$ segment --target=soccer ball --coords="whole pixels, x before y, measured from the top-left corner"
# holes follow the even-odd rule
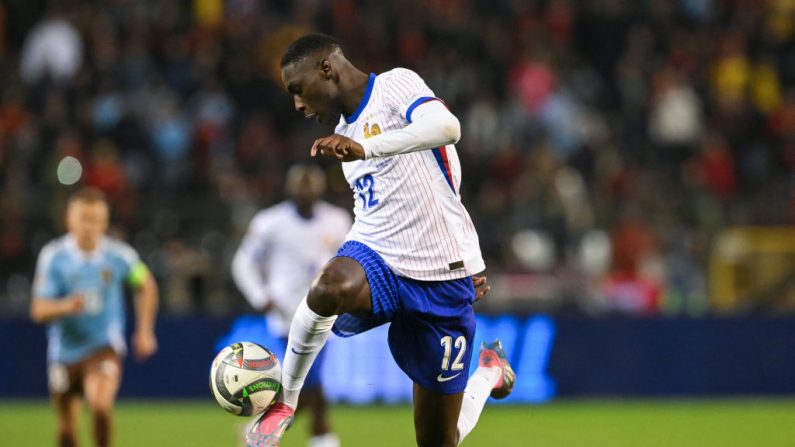
[[[274,403],[281,389],[281,366],[276,356],[269,350],[257,344],[249,342],[239,342],[226,347],[219,352],[212,363],[210,375],[210,387],[219,405],[227,411],[238,416],[248,416],[264,412]]]

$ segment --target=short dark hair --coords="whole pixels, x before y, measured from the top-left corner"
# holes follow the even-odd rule
[[[99,202],[107,204],[107,200],[105,194],[100,190],[96,188],[90,187],[84,187],[74,192],[68,199],[68,203],[71,203],[79,201],[89,203],[94,203]]]
[[[341,47],[336,39],[328,35],[320,33],[313,33],[302,36],[291,43],[282,58],[281,63],[281,67],[297,62],[305,58],[312,53],[323,50],[331,50]]]

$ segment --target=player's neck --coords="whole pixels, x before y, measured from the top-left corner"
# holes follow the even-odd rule
[[[340,86],[344,93],[342,100],[342,108],[345,115],[351,115],[357,110],[366,92],[369,81],[369,75],[351,66],[349,71],[346,75],[341,77]]]
[[[101,242],[101,238],[96,240],[90,240],[79,238],[73,234],[69,233],[69,238],[71,239],[71,243],[80,255],[86,258],[92,258],[96,256],[98,252]]]
[[[314,204],[306,205],[300,205],[296,203],[295,206],[296,211],[300,217],[308,220],[313,218],[314,212]]]
[[[97,250],[99,243],[94,241],[91,242],[78,240],[77,245],[79,249],[82,253],[86,255],[90,255],[94,254]]]

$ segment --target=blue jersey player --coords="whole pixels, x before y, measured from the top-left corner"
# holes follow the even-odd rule
[[[124,336],[124,287],[130,287],[135,291],[136,325],[132,341],[135,356],[139,361],[150,357],[157,349],[154,326],[158,302],[157,286],[148,270],[130,246],[105,235],[109,220],[108,204],[100,190],[84,189],[75,193],[68,201],[66,214],[67,234],[48,243],[39,254],[34,283],[31,316],[34,321],[47,324],[48,348],[48,382],[57,416],[57,440],[61,447],[76,446],[76,423],[81,397],[85,398],[93,418],[93,434],[95,445],[103,447],[111,444],[112,410],[121,375],[121,357],[127,351]]]
[[[481,347],[479,367],[470,378],[468,372],[475,326],[472,304],[488,291],[477,235],[471,220],[460,199],[461,169],[454,143],[461,137],[459,121],[416,73],[400,67],[377,75],[362,73],[347,60],[333,37],[311,33],[291,43],[280,64],[285,87],[293,97],[296,110],[320,123],[337,125],[333,135],[316,140],[310,154],[339,160],[353,194],[355,222],[338,254],[320,270],[292,320],[282,374],[283,390],[280,400],[259,419],[246,438],[249,446],[276,446],[291,423],[300,391],[308,371],[332,330],[339,336],[350,336],[389,322],[388,346],[399,367],[414,381],[414,421],[417,444],[421,446],[457,446],[473,428],[489,395],[500,398],[511,392],[515,376],[498,341]]]

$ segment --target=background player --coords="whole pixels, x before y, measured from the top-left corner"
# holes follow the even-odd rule
[[[60,446],[77,446],[75,430],[82,395],[85,399],[93,417],[93,433],[95,444],[101,447],[110,445],[112,436],[112,410],[121,377],[121,357],[126,351],[124,336],[124,286],[129,285],[135,292],[136,327],[132,339],[135,357],[140,361],[150,357],[157,349],[154,327],[158,303],[158,291],[154,279],[135,251],[128,245],[105,235],[109,221],[109,208],[102,192],[92,189],[82,189],[69,198],[66,213],[67,234],[48,243],[39,254],[30,315],[35,322],[47,324],[48,346],[48,381],[57,417],[57,437]]]
[[[235,282],[253,307],[266,314],[269,331],[284,342],[285,351],[290,323],[297,308],[309,288],[315,275],[327,261],[333,257],[351,226],[351,219],[347,211],[320,200],[325,190],[325,176],[318,166],[295,165],[288,171],[286,185],[288,200],[260,212],[255,216],[233,259],[232,270]],[[310,447],[339,447],[339,440],[330,430],[320,378],[323,356],[316,359],[305,381],[300,400],[302,407],[308,408],[312,417]]]
[[[454,145],[461,135],[459,122],[416,74],[406,69],[395,69],[380,75],[362,73],[347,60],[333,37],[312,33],[293,42],[282,59],[282,78],[299,112],[324,124],[337,124],[334,135],[316,140],[310,151],[313,156],[321,155],[343,161],[343,171],[354,193],[356,220],[345,244],[318,275],[292,321],[283,369],[283,400],[272,407],[246,437],[250,445],[276,445],[291,422],[298,395],[309,368],[333,329],[338,335],[349,336],[390,321],[389,347],[400,368],[414,381],[414,419],[417,443],[422,446],[455,446],[472,430],[490,393],[496,397],[505,397],[513,387],[513,374],[497,341],[481,351],[480,366],[467,385],[467,373],[475,327],[472,304],[489,289],[484,277],[471,279],[485,269],[476,232],[458,194],[462,174]]]

